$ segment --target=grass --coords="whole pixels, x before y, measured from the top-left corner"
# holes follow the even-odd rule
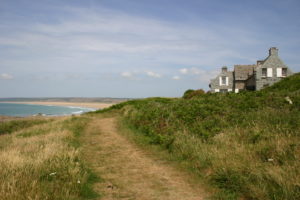
[[[32,119],[14,120],[6,122],[1,122],[0,125],[0,135],[4,134],[8,134],[18,130],[20,130],[31,127],[35,125],[41,124],[49,121],[51,120],[41,119],[43,118],[40,118],[36,119]]]
[[[232,93],[222,94],[205,94],[201,93],[177,99],[153,98],[131,101],[115,105],[108,109],[99,112],[115,111],[123,114],[123,119],[145,137],[149,145],[158,145],[168,151],[170,155],[200,178],[209,184],[214,188],[218,188],[219,192],[214,195],[214,199],[252,199],[271,200],[286,199],[293,200],[300,199],[300,108],[300,74],[296,74],[264,90],[255,92],[244,92],[237,94]],[[292,105],[287,101],[286,97],[292,100]]]
[[[81,136],[87,126],[87,125],[91,119],[86,115],[82,115],[84,116],[76,117],[74,116],[64,122],[64,126],[73,133],[73,136],[68,138],[68,141],[71,146],[77,149],[81,146],[82,143],[80,139]],[[99,177],[85,164],[84,169],[85,167],[86,174],[86,178],[84,183],[80,189],[80,196],[86,199],[93,199],[101,196],[93,190],[93,184],[101,181],[101,178]]]
[[[80,127],[88,122],[89,118],[81,117],[83,118],[57,119],[51,121],[47,120],[25,120],[10,122],[6,122],[8,125],[1,124],[2,130],[8,130],[6,135],[0,135],[0,195],[2,200],[43,199],[59,199],[63,200],[68,199],[72,200],[85,199],[90,199],[99,196],[92,189],[91,184],[95,181],[95,177],[91,171],[87,168],[81,156],[81,150],[78,146],[73,144],[76,139],[83,129]],[[11,126],[13,123],[17,128]]]
[[[113,113],[115,115],[121,114],[126,123],[139,134],[138,139],[143,145],[156,146],[168,152],[168,156],[217,191],[212,198],[219,200],[223,199],[296,200],[300,198],[300,74],[296,74],[262,91],[221,94],[205,94],[201,91],[189,91],[184,98],[173,99],[163,98],[151,98],[125,102],[97,112],[77,117],[61,118],[46,120],[41,118],[16,120],[0,123],[0,195],[2,200],[48,199],[75,200],[96,198],[100,196],[92,190],[92,185],[96,182],[101,181],[87,166],[81,154],[81,136],[90,120],[99,113],[105,115]],[[286,98],[291,99],[292,105]]]

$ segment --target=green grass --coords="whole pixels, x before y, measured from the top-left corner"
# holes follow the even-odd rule
[[[67,129],[73,133],[72,137],[68,138],[68,140],[69,144],[73,146],[74,148],[78,148],[81,146],[81,142],[80,142],[79,138],[82,134],[88,123],[90,119],[84,115],[79,117],[73,116],[65,121],[64,120],[64,125]]]
[[[81,146],[80,135],[81,137],[84,131],[90,121],[90,119],[87,115],[77,116],[73,116],[65,121],[64,122],[64,127],[71,131],[73,135],[67,139],[69,144],[73,147],[77,149]],[[101,178],[99,177],[90,169],[88,167],[85,163],[82,162],[83,159],[80,159],[82,163],[82,168],[86,169],[85,170],[85,177],[84,181],[81,185],[80,190],[80,196],[84,199],[94,199],[100,197],[101,195],[94,191],[92,187],[94,183],[100,182]]]
[[[9,134],[0,135],[0,193],[1,199],[5,200],[42,199],[56,199],[60,200],[69,199],[69,200],[94,199],[100,196],[92,190],[92,184],[99,180],[87,166],[82,157],[80,146],[79,138],[90,118],[84,117],[77,117],[69,118],[65,120],[58,118],[51,120],[35,120],[27,119],[10,122],[5,122],[6,125],[2,126],[2,130]]]
[[[87,171],[88,173],[86,182],[81,188],[80,195],[86,199],[93,199],[101,197],[101,195],[94,191],[93,188],[93,184],[97,183],[102,181],[103,180],[99,177],[89,169]]]
[[[192,90],[186,93],[186,98],[172,99],[158,98],[130,101],[115,105],[108,109],[99,112],[115,111],[123,114],[124,120],[144,136],[150,145],[158,145],[168,151],[170,155],[185,166],[195,174],[213,187],[218,188],[219,192],[214,195],[214,199],[236,199],[240,198],[269,200],[286,199],[293,200],[300,199],[300,119],[300,74],[296,74],[262,91],[220,94],[205,94],[201,92],[191,95]],[[287,96],[293,101],[292,105],[285,99]]]
[[[16,120],[5,122],[1,122],[0,125],[0,135],[4,134],[8,134],[16,131],[31,127],[32,126],[49,122],[49,120],[41,119],[25,119],[21,120]]]

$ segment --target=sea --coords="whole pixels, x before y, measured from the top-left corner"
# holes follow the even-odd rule
[[[0,115],[11,116],[17,116],[22,117],[39,115],[50,116],[60,116],[76,114],[80,114],[91,111],[93,111],[96,109],[79,107],[67,106],[60,106],[40,105],[27,104],[5,103],[0,103]]]

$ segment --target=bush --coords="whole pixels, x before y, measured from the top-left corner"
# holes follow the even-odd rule
[[[205,91],[201,89],[196,90],[192,90],[190,89],[186,91],[183,96],[184,99],[190,99],[196,96],[200,96],[205,94]]]

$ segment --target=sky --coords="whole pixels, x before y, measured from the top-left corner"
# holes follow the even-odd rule
[[[16,0],[0,0],[0,97],[117,97],[138,98],[155,96],[172,97],[179,97],[188,89],[201,89],[208,90],[209,81],[218,74],[222,66],[228,66],[231,70],[235,64],[255,64],[257,60],[266,59],[270,47],[279,47],[279,56],[293,72],[300,72],[300,0],[294,0],[175,0]]]

